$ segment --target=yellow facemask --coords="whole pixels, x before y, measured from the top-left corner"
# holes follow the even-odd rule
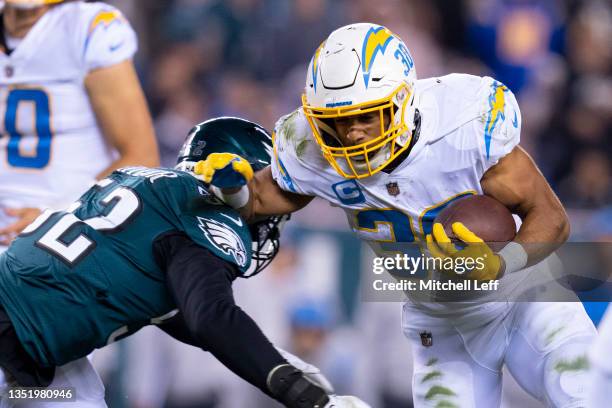
[[[348,179],[359,179],[371,176],[382,170],[409,147],[412,136],[410,135],[400,144],[397,139],[410,130],[405,122],[405,112],[412,93],[406,84],[402,84],[389,95],[382,99],[354,105],[321,108],[308,105],[305,93],[302,97],[303,109],[317,143],[320,147],[324,156],[333,168],[342,176]],[[334,120],[338,118],[355,116],[372,112],[378,112],[380,116],[380,134],[367,142],[351,146],[341,146],[334,125]],[[385,130],[385,113],[389,118],[389,125]]]

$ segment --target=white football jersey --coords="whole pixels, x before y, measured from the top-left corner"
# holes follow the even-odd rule
[[[408,157],[389,174],[382,171],[372,176],[357,180],[342,178],[327,162],[315,141],[303,112],[299,109],[279,120],[275,129],[272,168],[273,177],[283,190],[320,197],[345,210],[351,228],[359,238],[368,242],[380,257],[402,250],[396,242],[423,242],[425,234],[430,233],[436,215],[453,200],[471,194],[482,194],[480,181],[484,173],[517,145],[520,139],[521,115],[516,99],[508,88],[491,78],[459,74],[452,74],[447,76],[416,81],[415,102],[422,118],[419,137]]]
[[[117,9],[103,3],[71,2],[54,6],[45,13],[9,55],[0,52],[0,207],[53,206],[64,204],[76,199],[93,180],[95,176],[114,160],[116,153],[106,143],[97,124],[84,84],[84,77],[94,69],[113,65],[132,57],[137,49],[136,35],[129,24]]]
[[[423,238],[424,234],[431,232],[432,223],[437,213],[455,198],[468,194],[482,194],[480,180],[485,172],[519,143],[521,123],[521,115],[515,98],[510,90],[492,78],[458,74],[453,74],[443,77],[417,81],[416,92],[417,104],[421,117],[420,135],[408,157],[391,173],[380,172],[360,180],[344,179],[328,164],[311,134],[309,125],[301,109],[281,118],[275,127],[274,144],[275,159],[272,164],[273,176],[282,189],[296,193],[321,197],[345,210],[352,229],[362,239],[375,242],[412,242]]]

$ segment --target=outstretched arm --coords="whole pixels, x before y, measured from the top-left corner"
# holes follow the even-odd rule
[[[171,334],[176,334],[180,339],[210,352],[229,369],[267,394],[289,407],[322,407],[330,400],[324,389],[310,381],[300,370],[289,364],[267,339],[253,320],[235,304],[231,286],[236,274],[235,266],[218,258],[209,251],[193,242],[185,234],[177,232],[159,239],[155,244],[154,249],[158,265],[166,271],[168,289],[174,298],[184,320],[185,327],[181,328],[180,322],[169,330]],[[310,401],[305,405],[298,405]]]
[[[248,219],[258,216],[285,214],[294,212],[306,206],[315,197],[292,193],[281,189],[277,182],[273,179],[270,165],[255,174],[253,178],[248,184],[250,196],[247,205],[240,209],[241,214]]]
[[[195,174],[200,175],[205,182],[212,185],[214,193],[227,204],[238,210],[245,219],[250,220],[258,216],[264,216],[286,214],[297,211],[307,205],[315,197],[292,193],[281,189],[273,177],[270,165],[254,174],[250,165],[243,157],[230,153],[212,153],[203,161],[198,162],[194,168]]]

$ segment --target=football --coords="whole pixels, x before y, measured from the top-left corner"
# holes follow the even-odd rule
[[[513,217],[509,210],[502,204],[493,198],[483,195],[473,195],[453,202],[442,210],[434,220],[440,223],[444,226],[445,231],[451,240],[458,241],[452,230],[452,224],[455,222],[461,222],[475,234],[489,244],[494,251],[498,251],[505,246],[506,243],[514,239],[516,232],[516,225]]]

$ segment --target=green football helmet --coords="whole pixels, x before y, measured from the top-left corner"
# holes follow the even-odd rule
[[[219,117],[202,122],[191,129],[178,155],[176,169],[191,172],[196,162],[204,160],[212,153],[233,153],[239,155],[248,161],[256,172],[270,164],[272,152],[272,140],[268,131],[258,124],[243,119],[232,117]],[[249,225],[253,242],[252,261],[249,270],[242,277],[252,277],[265,268],[278,253],[280,233],[283,225],[290,217],[289,215],[279,215],[257,220]]]

